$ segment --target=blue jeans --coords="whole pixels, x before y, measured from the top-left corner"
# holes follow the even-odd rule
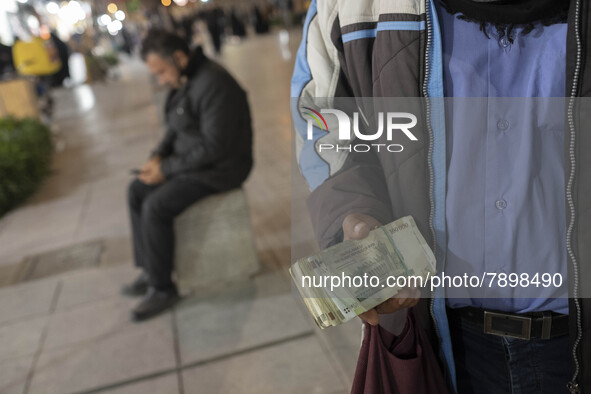
[[[566,386],[572,375],[571,355],[568,334],[545,340],[539,339],[525,340],[483,333],[482,327],[470,321],[454,317],[449,320],[457,377],[458,393],[497,394],[511,393],[516,394],[551,394],[568,393]]]

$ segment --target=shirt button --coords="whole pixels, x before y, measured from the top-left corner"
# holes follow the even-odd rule
[[[504,48],[507,48],[510,44],[509,40],[505,37],[503,37],[499,40],[499,44]]]
[[[178,107],[177,110],[177,114],[182,115],[184,113],[184,109],[182,107]]]
[[[496,209],[502,210],[506,208],[507,207],[507,203],[504,199],[500,199],[495,202]]]
[[[497,128],[500,130],[507,130],[509,126],[509,122],[506,120],[502,119],[497,122]]]

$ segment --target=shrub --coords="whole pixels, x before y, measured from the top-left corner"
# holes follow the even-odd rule
[[[7,118],[0,118],[0,217],[8,211],[23,201],[32,194],[49,171],[52,151],[50,130],[45,126],[36,120],[30,119],[17,119],[11,117]]]

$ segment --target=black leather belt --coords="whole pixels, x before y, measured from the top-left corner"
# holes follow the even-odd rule
[[[568,315],[559,314],[554,312],[535,312],[522,314],[493,311],[472,307],[465,307],[461,308],[448,308],[448,315],[451,318],[461,318],[475,323],[482,328],[484,333],[503,336],[513,337],[526,340],[534,338],[546,339],[567,334],[569,321]]]

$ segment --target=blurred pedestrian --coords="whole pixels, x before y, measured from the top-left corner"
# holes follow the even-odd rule
[[[0,78],[4,74],[10,74],[16,71],[14,67],[12,53],[12,47],[4,45],[0,43]]]
[[[225,16],[224,11],[220,8],[216,7],[206,12],[205,17],[206,24],[211,37],[215,52],[217,55],[221,54],[222,44],[222,38],[225,28]]]
[[[256,34],[264,34],[269,32],[270,28],[268,17],[268,14],[263,12],[257,5],[253,9],[253,22]]]
[[[232,34],[237,37],[242,38],[246,37],[246,29],[245,24],[241,16],[235,7],[231,11],[230,17],[232,30]]]
[[[62,86],[65,79],[70,77],[69,59],[70,55],[70,49],[67,44],[60,39],[55,32],[51,32],[50,37],[56,50],[61,63],[61,67],[58,72],[52,75],[50,79],[50,83],[51,87],[58,87]]]

